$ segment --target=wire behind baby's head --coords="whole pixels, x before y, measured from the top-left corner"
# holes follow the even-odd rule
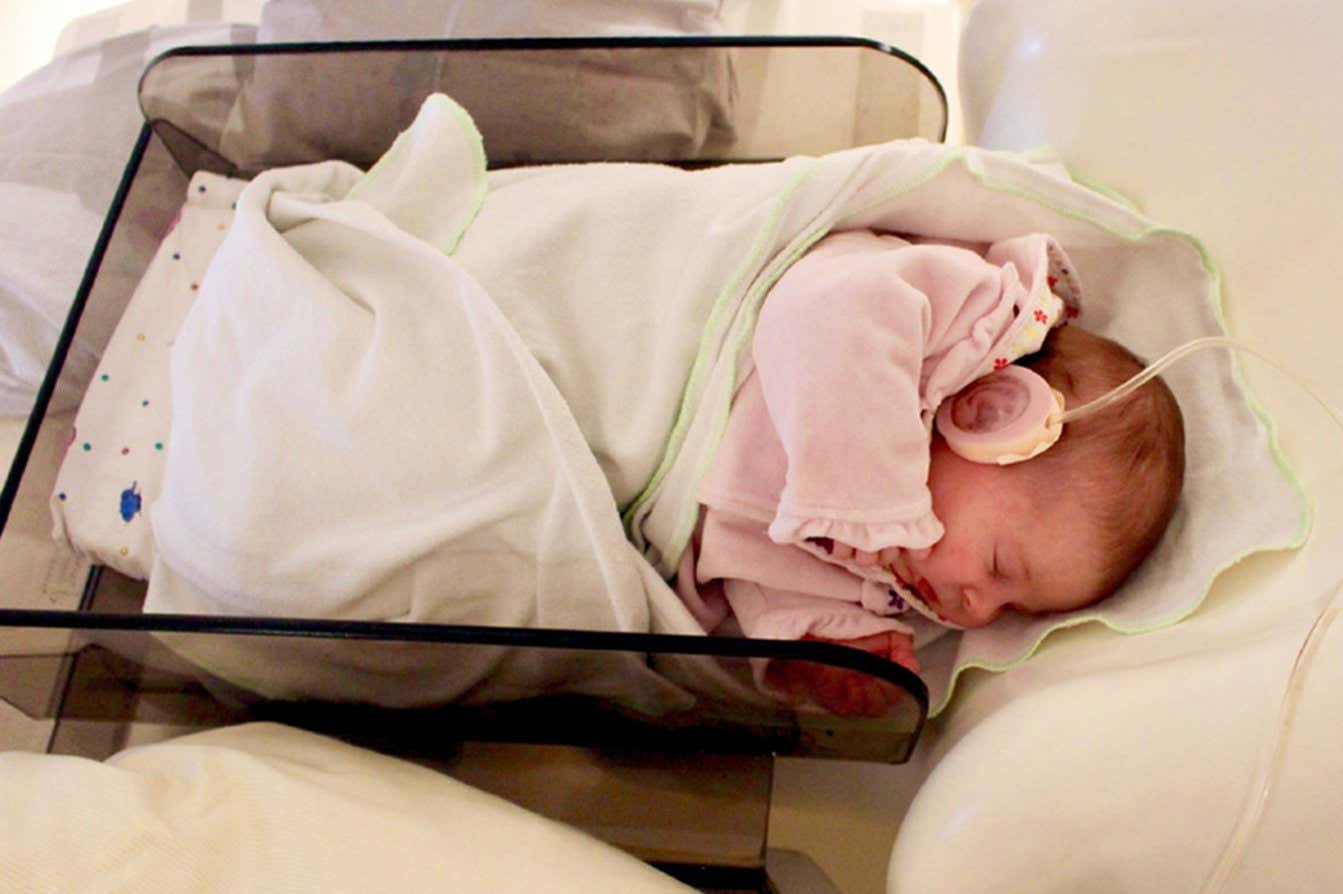
[[[1155,547],[1170,522],[1182,488],[1185,460],[1183,419],[1177,401],[1167,385],[1158,376],[1111,406],[1067,424],[1058,443],[1024,465],[1054,499],[1077,499],[1099,524],[1105,540],[1099,599],[1111,594]],[[1143,361],[1115,342],[1070,324],[1052,332],[1041,351],[1020,361],[1064,394],[1069,406],[1078,406],[1111,390],[1146,368]]]

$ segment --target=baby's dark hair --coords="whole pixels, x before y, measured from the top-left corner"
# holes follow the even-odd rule
[[[1110,406],[1067,424],[1057,444],[1024,465],[1040,477],[1040,490],[1055,499],[1077,499],[1099,524],[1104,538],[1100,585],[1093,602],[1112,594],[1157,545],[1173,515],[1184,482],[1185,440],[1182,413],[1170,388],[1158,376]],[[1068,407],[1077,407],[1111,390],[1145,368],[1145,363],[1119,344],[1071,324],[1052,332],[1040,352],[1021,360],[1065,395]]]

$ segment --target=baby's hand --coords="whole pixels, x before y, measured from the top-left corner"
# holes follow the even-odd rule
[[[798,701],[811,700],[836,715],[877,717],[883,715],[906,696],[900,687],[857,671],[806,661],[781,659],[771,661],[765,672],[765,684]],[[851,640],[826,640],[808,635],[805,639],[831,642],[873,653],[903,666],[917,673],[920,668],[912,646],[912,638],[906,634],[891,631]]]

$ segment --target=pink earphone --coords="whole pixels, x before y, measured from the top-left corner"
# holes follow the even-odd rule
[[[1041,376],[1025,367],[1010,365],[976,380],[956,394],[942,402],[936,413],[937,428],[953,452],[972,462],[1005,465],[1030,459],[1052,446],[1061,435],[1065,401],[1062,394],[1049,386]]]
[[[935,416],[936,426],[952,451],[972,462],[1004,465],[1028,460],[1052,446],[1061,436],[1064,424],[1101,409],[1127,396],[1174,362],[1191,353],[1207,348],[1224,347],[1251,354],[1281,370],[1275,361],[1224,335],[1199,338],[1173,349],[1122,384],[1079,407],[1065,410],[1063,394],[1050,387],[1042,377],[1025,367],[1010,365],[981,377],[941,403]],[[1343,427],[1334,410],[1308,389]]]

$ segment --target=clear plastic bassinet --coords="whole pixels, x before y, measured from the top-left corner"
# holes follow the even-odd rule
[[[430,92],[448,92],[470,112],[484,135],[491,167],[570,161],[650,161],[683,166],[754,162],[908,137],[943,138],[947,104],[937,81],[918,63],[890,47],[851,38],[625,38],[617,39],[537,39],[183,48],[162,56],[144,73],[139,94],[146,121],[82,283],[0,501],[0,696],[31,716],[56,718],[49,751],[102,758],[133,740],[135,723],[185,730],[267,718],[329,732],[392,753],[432,759],[473,740],[567,743],[644,752],[782,754],[900,762],[908,758],[924,723],[928,693],[916,674],[868,654],[828,644],[590,631],[142,613],[145,584],[93,564],[53,540],[48,501],[70,433],[73,410],[52,404],[58,385],[82,390],[90,373],[66,361],[72,343],[105,347],[155,244],[167,233],[191,175],[200,170],[246,177],[268,167],[339,158],[365,167],[386,148]],[[396,667],[434,668],[478,660],[484,650],[500,661],[550,664],[577,678],[597,667],[662,676],[689,697],[651,711],[619,696],[565,694],[563,685],[481,705],[468,696],[445,705],[370,704],[357,680]],[[767,698],[737,698],[731,685],[704,686],[696,667],[715,680],[749,681],[751,658],[807,662],[859,672],[904,692],[877,716],[840,716]],[[303,700],[260,695],[268,668],[318,660],[349,669],[349,690]],[[240,686],[184,656],[244,653],[261,686]]]

